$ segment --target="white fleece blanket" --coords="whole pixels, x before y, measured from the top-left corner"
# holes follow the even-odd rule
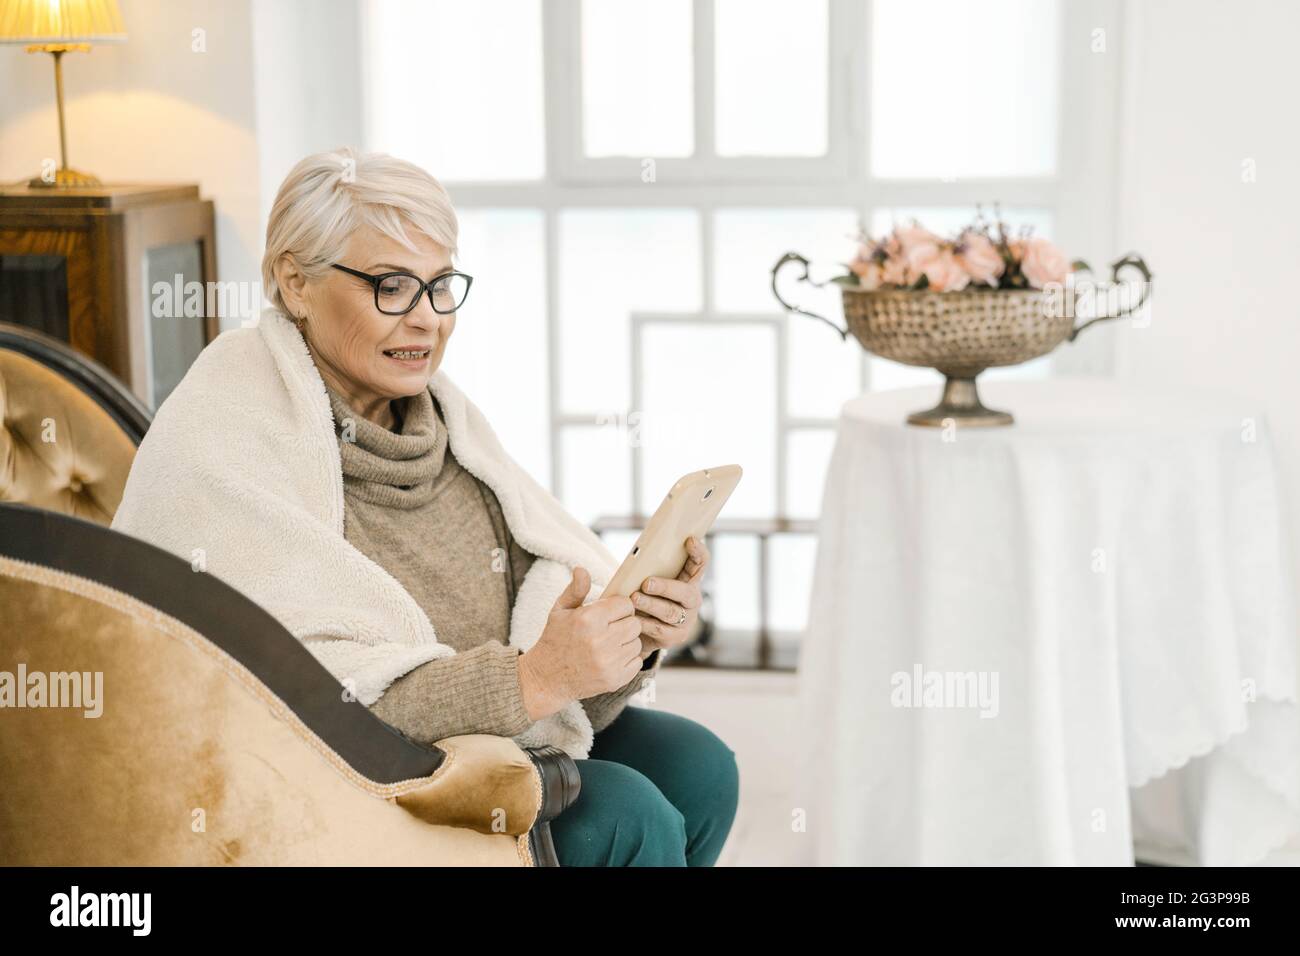
[[[206,348],[161,407],[136,456],[113,527],[172,552],[235,587],[269,611],[363,704],[373,704],[396,678],[427,661],[456,653],[440,642],[422,608],[392,576],[345,540],[344,497],[340,455],[325,387],[300,333],[284,313],[266,308],[256,326],[225,331]],[[483,414],[440,368],[429,383],[446,419],[450,449],[459,463],[495,491],[514,537],[537,558],[518,590],[511,618],[510,644],[527,651],[540,637],[550,610],[578,564],[588,569],[594,582],[586,602],[595,600],[619,563],[596,534],[571,515],[506,452]],[[594,737],[591,724],[580,703],[574,702],[514,739],[523,746],[554,744],[575,758],[587,757]]]

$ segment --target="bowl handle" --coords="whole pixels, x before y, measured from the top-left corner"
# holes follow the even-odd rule
[[[1111,284],[1118,283],[1121,271],[1127,268],[1134,268],[1141,273],[1143,280],[1142,294],[1138,302],[1112,315],[1097,316],[1072,329],[1068,341],[1073,342],[1082,331],[1098,322],[1128,316],[1139,310],[1149,299],[1152,289],[1151,281],[1153,277],[1147,265],[1139,254],[1130,253],[1112,264]]]
[[[803,268],[802,274],[796,280],[806,282],[815,287],[821,287],[827,284],[830,280],[819,282],[812,280],[809,273],[809,262],[806,258],[795,252],[788,252],[777,261],[772,270],[772,279],[771,283],[773,295],[786,311],[805,315],[818,319],[827,324],[839,334],[842,340],[847,339],[848,333],[847,328],[841,328],[831,320],[817,313],[801,308],[786,301],[781,295],[777,287],[778,274],[782,268],[794,262],[801,263]]]

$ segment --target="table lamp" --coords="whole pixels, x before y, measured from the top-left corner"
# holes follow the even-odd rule
[[[27,52],[49,52],[54,58],[55,78],[60,140],[60,167],[56,170],[47,169],[28,183],[32,188],[94,186],[101,184],[99,178],[68,168],[61,59],[64,53],[72,51],[89,52],[91,44],[123,42],[126,36],[116,0],[0,0],[0,43],[27,44]]]

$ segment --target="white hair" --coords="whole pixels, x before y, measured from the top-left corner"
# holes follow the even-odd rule
[[[447,191],[432,175],[414,164],[382,153],[358,154],[348,146],[308,156],[295,165],[281,184],[268,219],[262,274],[265,295],[277,309],[288,312],[274,274],[275,263],[285,254],[291,255],[308,278],[319,278],[341,256],[353,231],[368,225],[416,252],[406,229],[408,225],[448,249],[450,256],[457,254],[458,222]]]

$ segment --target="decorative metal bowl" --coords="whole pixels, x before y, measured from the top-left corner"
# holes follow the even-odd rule
[[[908,415],[907,422],[917,425],[942,426],[949,420],[964,426],[1010,425],[1014,420],[1010,413],[986,408],[979,399],[976,377],[987,368],[1017,365],[1049,353],[1063,342],[1072,341],[1094,322],[1130,315],[1142,307],[1149,297],[1151,274],[1140,257],[1130,254],[1112,265],[1111,286],[1117,285],[1122,268],[1135,268],[1144,276],[1140,300],[1111,314],[1099,315],[1076,327],[1074,311],[1043,291],[986,289],[943,292],[892,290],[869,291],[841,285],[846,330],[827,318],[786,302],[777,289],[778,274],[787,265],[798,262],[804,271],[797,279],[818,287],[827,284],[810,279],[807,258],[790,251],[772,269],[772,292],[786,311],[806,315],[827,323],[845,339],[851,332],[865,350],[884,358],[913,366],[935,368],[947,378],[939,405]]]

